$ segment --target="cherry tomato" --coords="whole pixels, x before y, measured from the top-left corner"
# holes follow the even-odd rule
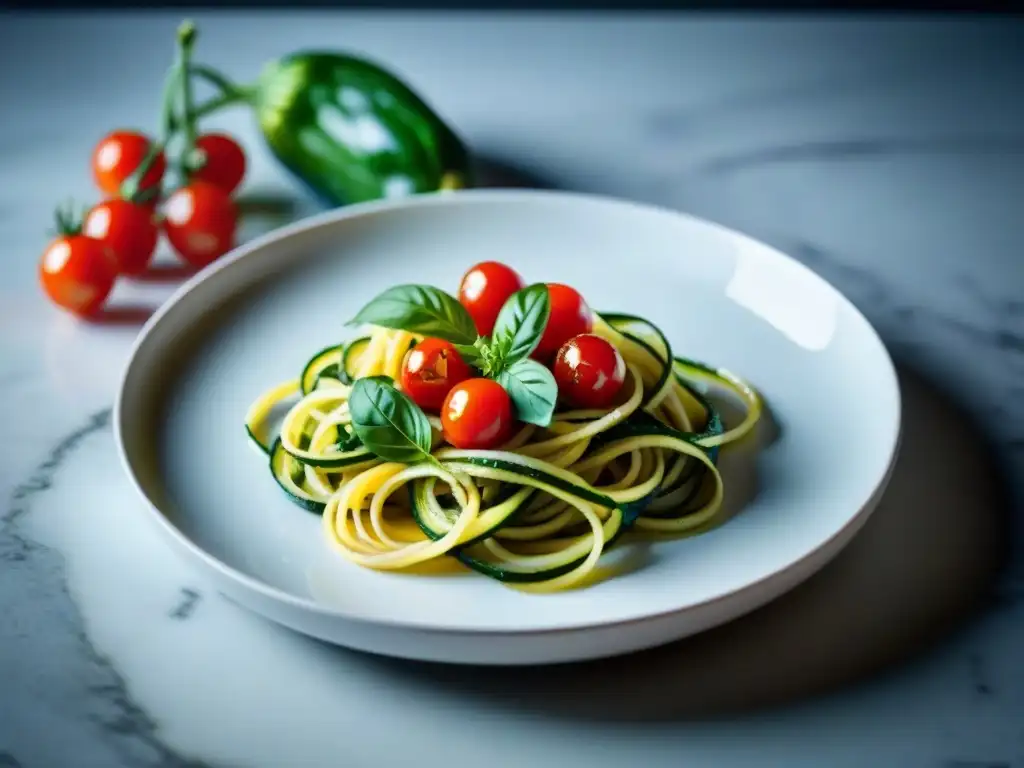
[[[485,449],[495,447],[510,439],[514,424],[511,400],[503,387],[494,380],[485,378],[472,378],[456,384],[449,392],[442,406],[441,415],[444,439],[450,444],[461,449]]]
[[[190,180],[207,182],[221,188],[230,194],[239,186],[245,174],[246,166],[246,157],[243,149],[233,138],[224,134],[211,133],[202,135],[196,139],[195,147],[203,153],[205,161],[201,168],[190,173]]]
[[[593,334],[580,334],[567,341],[559,350],[555,359],[553,372],[561,395],[578,407],[599,409],[608,408],[613,404],[624,382],[626,370],[625,362],[617,349],[607,340]]]
[[[460,284],[459,299],[472,318],[480,335],[491,335],[498,315],[505,302],[512,294],[525,287],[525,283],[518,273],[506,265],[492,261],[476,264],[464,276]]]
[[[472,376],[472,369],[464,361],[451,343],[437,338],[427,338],[408,351],[403,362],[401,377],[402,389],[424,410],[439,411],[452,387]]]
[[[103,138],[95,147],[92,157],[92,169],[96,184],[105,193],[112,196],[118,195],[122,184],[139,166],[149,151],[152,141],[143,134],[133,131],[114,131]],[[156,156],[138,188],[144,190],[160,184],[166,169],[166,160],[162,151]]]
[[[81,235],[65,235],[53,241],[42,255],[39,268],[40,279],[44,290],[53,302],[75,314],[85,317],[95,314],[102,306],[114,286],[117,275],[117,260],[109,246],[98,240]]]
[[[546,362],[556,353],[565,342],[577,335],[590,333],[593,327],[593,313],[581,295],[573,288],[560,284],[548,284],[550,307],[550,314],[548,322],[539,344],[532,355],[535,359]]]
[[[196,181],[173,192],[166,202],[164,228],[168,239],[175,251],[188,263],[197,267],[204,267],[229,251],[234,246],[237,218],[236,208],[228,193],[219,187],[205,182]]]
[[[159,233],[152,209],[146,205],[136,204],[126,200],[115,198],[96,205],[84,216],[82,230],[84,235],[102,241],[110,247],[117,259],[120,273],[126,275],[138,275],[143,273],[149,265],[156,249]]]

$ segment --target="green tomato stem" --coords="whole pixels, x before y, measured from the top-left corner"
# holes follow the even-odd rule
[[[179,62],[175,60],[165,79],[161,100],[160,142],[162,146],[167,144],[172,137],[176,130],[174,113],[175,99],[184,71]]]
[[[250,99],[249,95],[244,93],[237,93],[233,94],[224,94],[213,97],[195,108],[194,115],[197,120],[217,112],[226,107],[250,103]]]
[[[151,197],[154,193],[153,189],[141,190],[141,181],[163,149],[163,144],[159,142],[150,143],[147,153],[139,165],[121,185],[119,191],[120,197],[131,202],[141,202]]]
[[[178,31],[179,55],[179,66],[182,72],[181,83],[183,122],[183,130],[185,142],[182,152],[183,157],[188,158],[195,148],[196,130],[193,99],[191,71],[191,62],[192,48],[198,35],[194,22],[184,21]]]
[[[203,153],[195,148],[198,120],[230,105],[251,102],[255,94],[255,88],[236,85],[228,78],[213,68],[206,65],[192,63],[192,52],[198,33],[194,23],[187,21],[180,26],[178,34],[180,58],[179,62],[182,72],[181,78],[182,114],[181,126],[184,140],[180,155],[181,169],[185,178],[204,166],[206,159]],[[219,94],[198,107],[194,102],[193,83],[194,77],[204,80],[218,90]]]
[[[189,67],[190,74],[205,81],[218,90],[222,98],[230,99],[230,103],[252,102],[257,88],[253,86],[242,86],[235,83],[214,68],[200,64],[194,64]]]
[[[56,209],[54,215],[56,225],[55,230],[55,236],[72,236],[81,234],[84,216],[84,210],[80,213],[76,208],[73,200],[68,200],[65,204],[59,205]]]
[[[143,202],[156,195],[156,190],[141,190],[140,186],[143,178],[173,136],[176,130],[176,123],[174,115],[175,98],[183,76],[183,70],[179,55],[165,77],[161,101],[160,131],[158,141],[151,144],[147,153],[140,164],[122,184],[120,190],[120,197],[135,202]]]
[[[160,191],[156,189],[140,190],[141,181],[170,141],[179,131],[185,136],[180,155],[180,170],[185,177],[202,167],[205,160],[195,148],[198,121],[226,107],[253,102],[257,87],[236,84],[212,67],[191,63],[192,51],[199,32],[192,21],[186,20],[178,29],[176,58],[166,77],[162,95],[159,139],[150,145],[149,150],[141,163],[123,183],[119,192],[123,198],[135,202],[146,202]],[[208,81],[219,93],[200,105],[195,105],[192,84],[192,76]],[[176,116],[176,103],[180,95],[182,113]]]
[[[222,110],[227,107],[248,103],[248,96],[233,94],[229,95],[219,94],[196,106],[193,111],[193,119],[197,121]],[[172,118],[172,133],[177,132],[181,126],[181,121],[176,118]]]

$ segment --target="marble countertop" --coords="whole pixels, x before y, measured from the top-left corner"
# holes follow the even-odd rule
[[[89,201],[88,153],[101,133],[115,126],[152,126],[178,16],[5,16],[0,28],[0,162],[5,183],[0,191],[0,400],[6,449],[0,477],[0,768],[150,768],[441,765],[483,760],[490,766],[841,766],[1003,768],[1024,766],[1024,570],[1018,557],[996,573],[1024,528],[1024,260],[1024,125],[1022,24],[1016,21],[746,20],[741,16],[657,18],[269,14],[200,14],[199,57],[244,79],[275,55],[310,45],[360,49],[402,71],[487,159],[493,184],[540,184],[621,196],[680,208],[750,233],[795,255],[844,290],[877,325],[900,365],[906,403],[905,445],[890,493],[856,542],[819,576],[751,617],[671,647],[601,664],[507,673],[395,662],[316,644],[247,613],[217,596],[159,542],[117,461],[108,419],[120,372],[143,314],[173,291],[173,282],[124,283],[114,294],[122,322],[82,325],[46,304],[36,284],[36,266],[54,205],[69,196]],[[289,195],[296,191],[268,156],[247,114],[231,112],[217,123],[237,133],[253,152],[247,195]],[[248,222],[245,237],[281,223],[265,216]]]

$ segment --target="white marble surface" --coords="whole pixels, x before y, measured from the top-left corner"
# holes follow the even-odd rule
[[[612,194],[679,207],[752,233],[798,256],[842,288],[877,324],[897,357],[932,381],[907,387],[917,417],[904,490],[837,565],[776,610],[673,651],[522,679],[385,662],[312,643],[244,613],[213,594],[156,541],[116,461],[107,414],[137,324],[84,326],[50,308],[37,289],[35,268],[53,206],[68,195],[89,200],[88,154],[97,136],[114,125],[151,125],[177,17],[150,13],[142,17],[4,17],[0,25],[0,235],[0,394],[6,450],[0,472],[0,766],[26,768],[152,766],[381,766],[486,760],[490,765],[603,765],[698,766],[938,766],[968,768],[1024,765],[1024,604],[1020,560],[1001,578],[997,603],[922,651],[918,639],[978,599],[1001,538],[1021,542],[1023,485],[1013,487],[1014,534],[995,527],[998,505],[978,439],[933,388],[948,394],[982,424],[1004,470],[1024,475],[1023,300],[1024,125],[1022,24],[1014,22],[746,21],[741,18],[622,20],[273,15],[201,16],[200,57],[243,78],[273,55],[308,45],[360,48],[400,69],[481,150],[557,186]],[[252,147],[251,192],[291,190],[243,112],[221,119]],[[784,706],[776,700],[842,681],[909,653],[913,658],[864,682]],[[120,306],[153,306],[173,285],[121,285],[115,297]],[[903,536],[906,548],[895,557],[890,541]],[[740,704],[773,705],[740,715]],[[799,622],[815,631],[785,634]]]

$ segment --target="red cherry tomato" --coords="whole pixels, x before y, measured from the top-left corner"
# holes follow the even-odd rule
[[[403,362],[401,377],[402,389],[424,410],[439,411],[452,387],[472,376],[472,369],[464,361],[451,343],[437,338],[427,338],[408,351]]]
[[[461,449],[486,449],[495,447],[510,439],[514,426],[511,400],[503,387],[494,380],[485,378],[472,378],[457,384],[450,390],[442,406],[441,415],[444,439],[450,444]]]
[[[577,407],[599,409],[608,408],[614,403],[625,379],[626,367],[621,354],[610,342],[598,336],[590,334],[581,334],[571,339],[560,348],[554,362],[554,375],[560,394]]]
[[[195,147],[203,153],[206,162],[199,169],[190,173],[190,180],[207,182],[219,187],[230,194],[239,186],[245,174],[246,168],[246,157],[243,149],[233,138],[224,134],[211,133],[202,135],[196,139]]]
[[[188,263],[197,267],[204,267],[229,251],[234,245],[237,217],[236,208],[228,193],[219,187],[205,182],[193,182],[175,191],[168,199],[165,208],[164,230],[173,248]]]
[[[525,282],[512,268],[498,262],[490,261],[475,265],[464,276],[460,284],[459,299],[472,318],[480,335],[491,335],[498,315],[505,302],[512,294],[525,287]]]
[[[114,286],[117,275],[117,263],[115,255],[105,243],[82,235],[61,236],[51,243],[43,254],[39,266],[40,281],[46,293],[55,304],[77,315],[85,317],[95,314],[102,306]]]
[[[565,342],[577,335],[590,333],[593,327],[593,313],[581,295],[573,288],[560,284],[548,284],[550,307],[550,314],[548,322],[539,344],[532,355],[536,359],[547,363]]]
[[[122,184],[139,166],[149,151],[152,141],[143,134],[133,131],[114,131],[103,138],[95,147],[92,157],[92,168],[95,181],[100,190],[111,196],[118,195]],[[139,190],[146,190],[160,184],[166,169],[165,154],[161,151],[154,160],[139,186]]]
[[[126,275],[138,275],[144,273],[151,261],[157,245],[159,232],[152,209],[146,205],[136,204],[126,200],[115,198],[94,206],[83,219],[82,232],[85,236],[100,240],[110,247],[117,259],[120,273]]]

